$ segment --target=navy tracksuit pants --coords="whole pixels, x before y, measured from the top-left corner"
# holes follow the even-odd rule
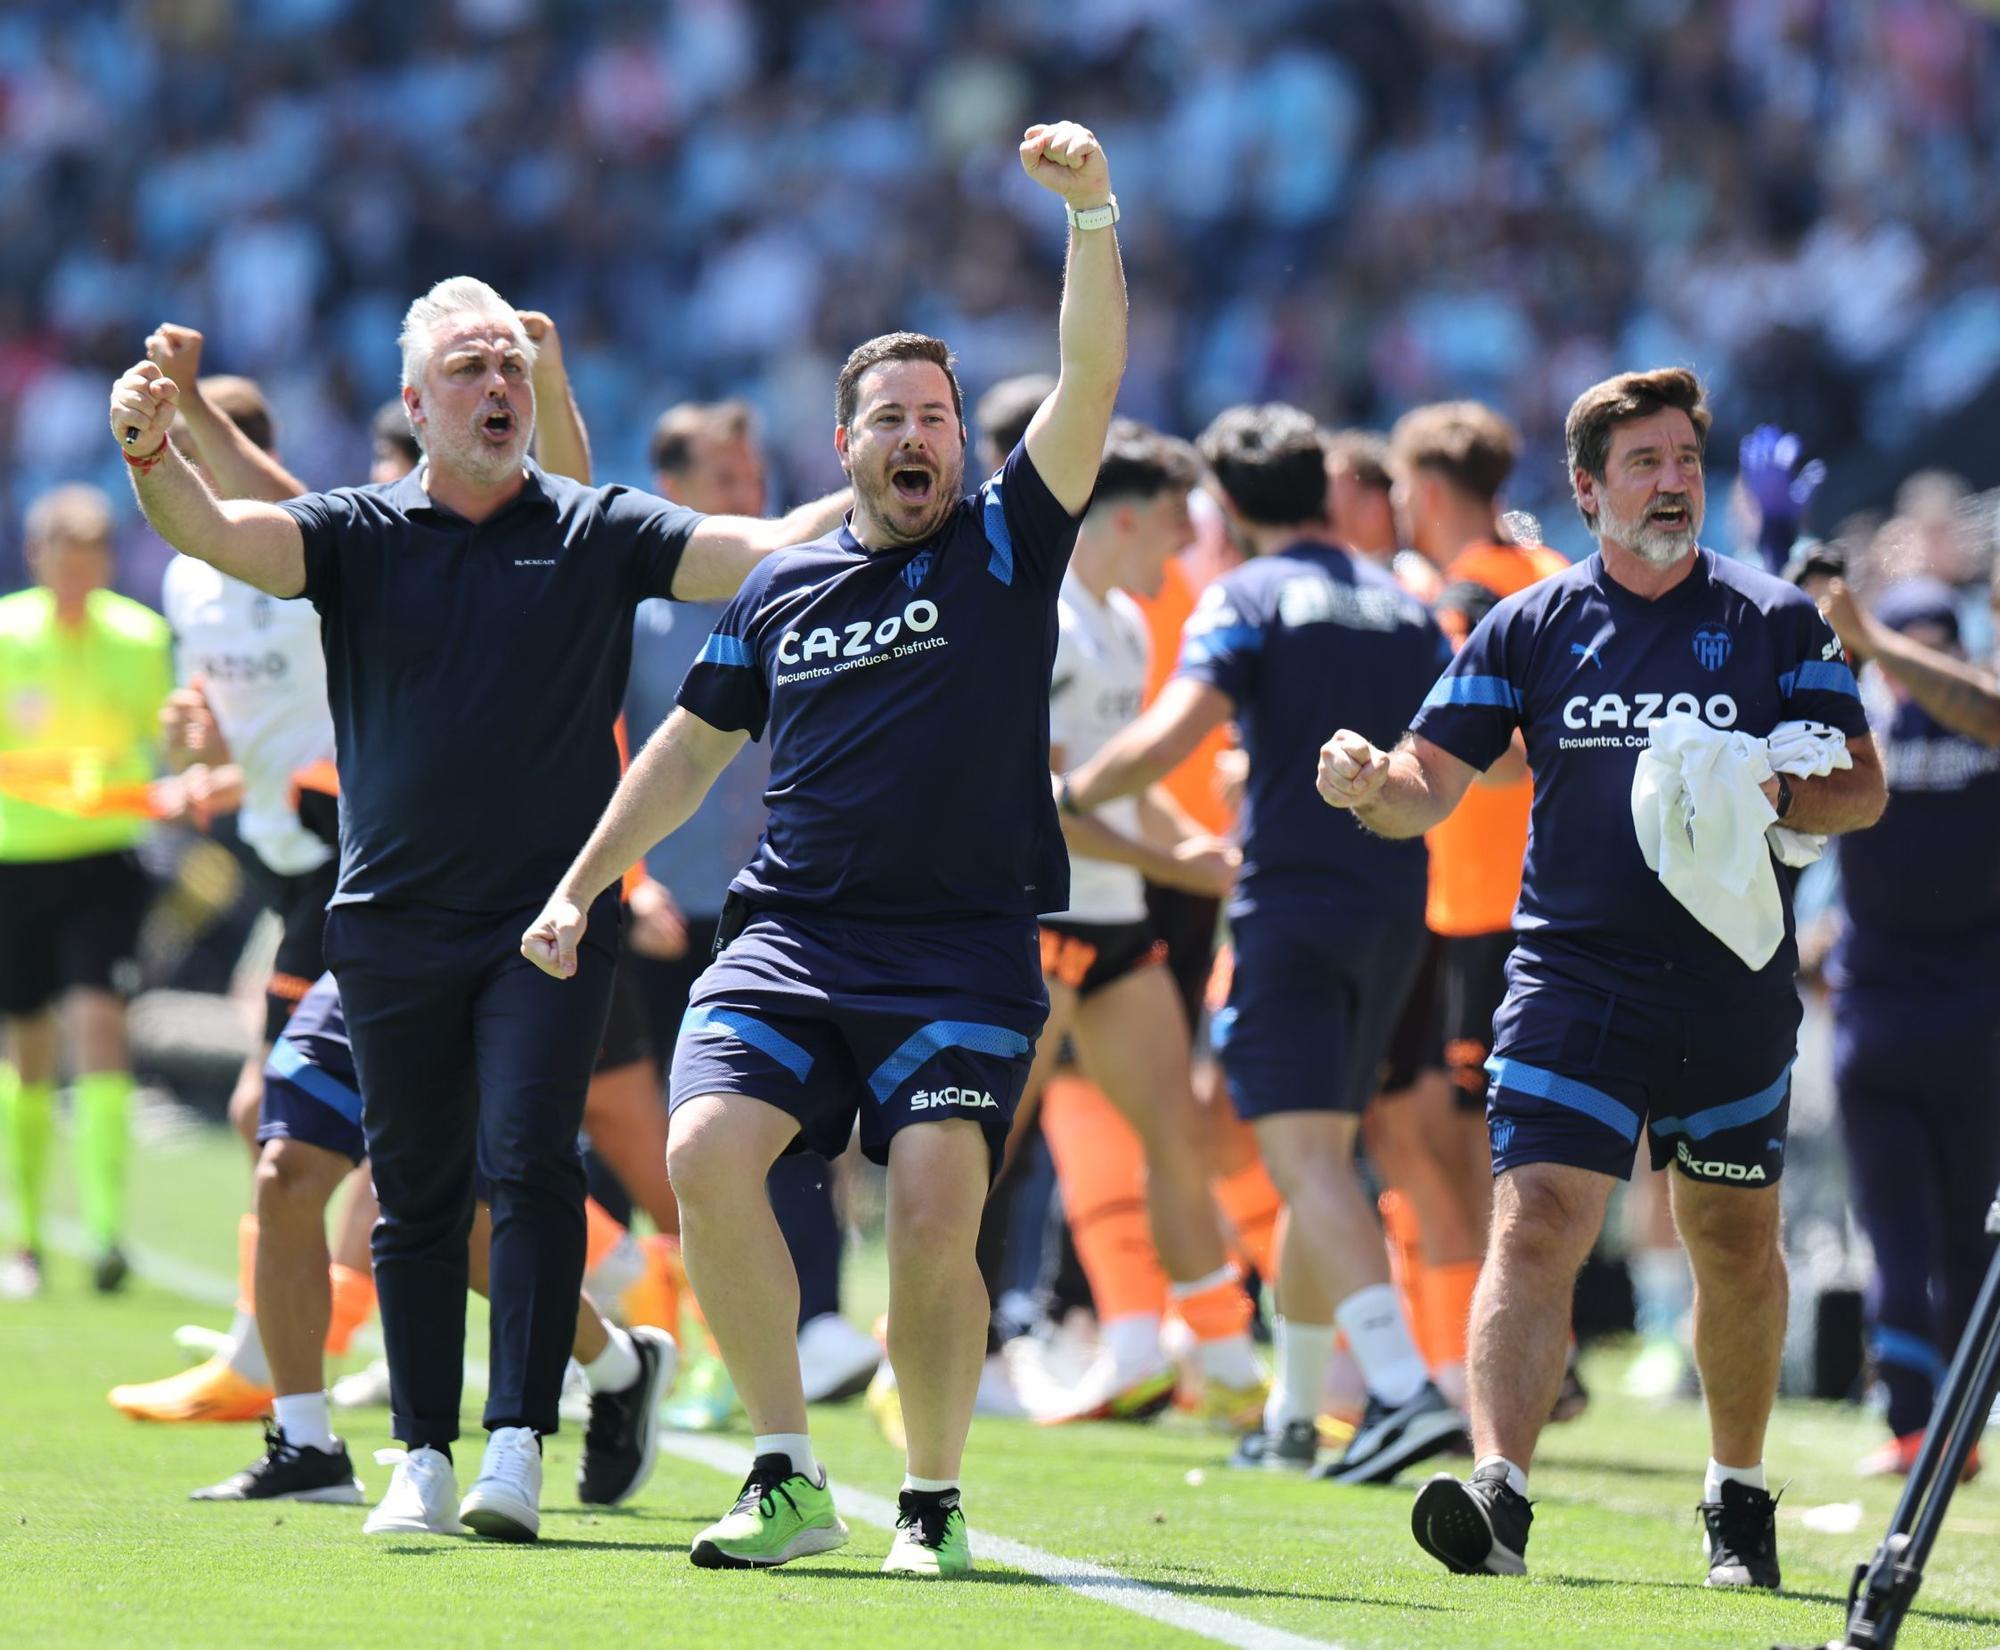
[[[485,1184],[492,1215],[488,1429],[517,1425],[554,1433],[562,1378],[574,1333],[585,1259],[584,1180],[577,1140],[593,1063],[605,1029],[620,933],[615,891],[594,905],[573,979],[547,977],[518,954],[519,937],[538,909],[497,914],[359,904],[335,905],[327,915],[326,959],[339,984],[363,1100],[363,1126],[382,1214],[373,1234],[373,1259],[391,1382],[392,1431],[411,1448],[447,1445],[458,1436],[475,1165]]]
[[[1992,1253],[1993,1241],[1983,1235],[1983,1219],[2000,1183],[2000,1000],[1985,995],[1942,1002],[1935,996],[1854,988],[1836,995],[1835,1079],[1858,1220],[1874,1251],[1876,1267],[1867,1298],[1871,1356],[1889,1395],[1889,1425],[1897,1437],[1925,1429],[1942,1375],[1965,1327]]]

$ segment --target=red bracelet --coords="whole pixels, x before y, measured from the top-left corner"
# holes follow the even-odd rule
[[[140,476],[146,475],[163,462],[169,443],[164,439],[160,446],[148,454],[141,457],[135,457],[121,446],[120,453],[130,467]]]

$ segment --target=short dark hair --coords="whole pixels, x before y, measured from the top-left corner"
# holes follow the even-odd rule
[[[198,388],[209,403],[230,418],[254,446],[267,453],[274,452],[276,438],[275,423],[268,403],[259,385],[253,379],[231,375],[219,375],[199,380]]]
[[[1092,506],[1118,499],[1152,500],[1169,491],[1185,493],[1193,488],[1199,476],[1199,461],[1190,445],[1130,419],[1115,419],[1109,429],[1092,498]]]
[[[1324,452],[1316,422],[1303,410],[1281,403],[1231,407],[1216,417],[1199,438],[1198,450],[1231,505],[1249,522],[1266,527],[1296,526],[1322,520],[1326,515],[1327,481]]]
[[[725,443],[750,438],[756,425],[754,409],[738,398],[715,403],[682,402],[666,409],[657,420],[648,443],[649,464],[654,472],[677,476],[685,474],[694,464],[696,441],[706,438]]]
[[[370,427],[372,441],[393,447],[414,467],[421,459],[421,447],[409,421],[407,408],[399,396],[383,403],[372,417]]]
[[[1518,458],[1519,438],[1514,426],[1500,413],[1482,403],[1468,400],[1434,403],[1414,408],[1397,421],[1388,439],[1392,461],[1398,467],[1433,471],[1461,492],[1486,504],[1496,499]]]
[[[942,369],[950,385],[955,416],[964,425],[963,393],[955,371],[956,359],[943,341],[917,332],[901,331],[878,336],[854,348],[842,367],[836,381],[836,418],[842,428],[850,427],[859,407],[859,381],[870,369],[890,362],[906,360],[928,362]]]
[[[1341,429],[1323,434],[1323,446],[1328,470],[1341,470],[1351,474],[1358,483],[1374,491],[1386,493],[1391,490],[1392,478],[1389,466],[1389,444],[1375,432],[1359,429]]]
[[[1691,421],[1698,446],[1703,449],[1712,420],[1700,379],[1690,368],[1659,368],[1622,373],[1588,388],[1574,400],[1565,422],[1565,439],[1571,483],[1579,469],[1600,481],[1604,478],[1615,426],[1673,408],[1685,412]],[[1584,509],[1579,498],[1578,508],[1587,523],[1595,527],[1595,514]]]
[[[980,434],[1003,458],[1021,442],[1034,415],[1056,387],[1056,377],[1043,371],[1014,376],[997,382],[982,395],[975,409],[974,422]]]

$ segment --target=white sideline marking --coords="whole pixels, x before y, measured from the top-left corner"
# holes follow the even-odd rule
[[[185,1261],[144,1244],[120,1240],[133,1273],[143,1280],[204,1305],[232,1311],[238,1294],[235,1282],[221,1273]],[[67,1216],[45,1215],[43,1225],[50,1247],[72,1258],[93,1260],[96,1252],[80,1222]],[[9,1208],[5,1200],[0,1198],[0,1211]]]
[[[1095,1601],[1238,1650],[1342,1650],[1338,1645],[1237,1616],[1099,1565],[1066,1557],[1029,1544],[979,1531],[971,1536],[976,1556],[1032,1575]],[[126,1244],[127,1255],[138,1277],[205,1305],[233,1309],[236,1284],[222,1274],[144,1245]],[[660,1450],[739,1479],[747,1473],[753,1458],[750,1450],[720,1440],[661,1430]],[[839,1492],[842,1514],[884,1530],[894,1530],[898,1510],[893,1502],[843,1485]],[[79,1221],[51,1215],[43,1222],[51,1248],[74,1257],[89,1258],[94,1252]],[[468,1383],[483,1384],[484,1369],[468,1361]]]
[[[1104,1604],[1239,1650],[1339,1650],[1339,1646],[1243,1618],[1099,1565],[1070,1558],[980,1530],[970,1537],[977,1557],[1020,1570]],[[662,1431],[660,1450],[738,1478],[746,1474],[753,1461],[749,1449],[700,1436]],[[842,1485],[837,1492],[843,1515],[886,1530],[894,1530],[898,1507],[891,1501]]]

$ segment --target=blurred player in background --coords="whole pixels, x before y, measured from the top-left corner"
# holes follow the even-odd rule
[[[1160,1338],[1168,1299],[1196,1337],[1203,1412],[1228,1425],[1260,1410],[1266,1386],[1248,1339],[1251,1304],[1223,1247],[1222,1223],[1198,1152],[1189,1029],[1148,911],[1146,883],[1218,897],[1233,881],[1236,851],[1207,834],[1158,786],[1090,815],[1063,819],[1071,854],[1071,905],[1042,921],[1042,960],[1051,1006],[1027,1092],[1038,1093],[1070,1041],[1086,1083],[1061,1081],[1042,1091],[1043,1124],[1062,1184],[1064,1203],[1097,1304],[1103,1352],[1075,1389],[1029,1403],[1043,1420],[1133,1413],[1172,1396],[1177,1380]],[[1115,423],[1060,593],[1057,653],[1051,692],[1051,761],[1059,773],[1092,754],[1140,713],[1147,676],[1147,624],[1129,592],[1158,595],[1167,562],[1190,538],[1186,500],[1198,472],[1192,451],[1128,420]],[[1136,1158],[1125,1149],[1132,1129],[1143,1148]]]
[[[8,1294],[30,1296],[41,1288],[46,1172],[53,1141],[55,1085],[62,1065],[58,1033],[67,1035],[79,1201],[98,1290],[118,1290],[127,1273],[122,1234],[132,1079],[126,1036],[125,996],[133,989],[134,953],[151,886],[133,851],[152,826],[159,712],[172,686],[169,631],[160,615],[110,590],[115,556],[110,502],[95,488],[70,484],[40,496],[28,509],[25,538],[34,587],[0,599],[0,990],[6,1042],[0,1056],[0,1132],[18,1224],[3,1283]]]
[[[1179,763],[1206,732],[1234,716],[1249,757],[1241,872],[1230,907],[1236,969],[1217,1041],[1235,1109],[1255,1126],[1265,1165],[1286,1202],[1287,1222],[1278,1275],[1278,1370],[1261,1431],[1242,1441],[1238,1465],[1310,1469],[1318,1448],[1316,1417],[1338,1323],[1370,1389],[1362,1425],[1330,1473],[1338,1482],[1379,1482],[1463,1436],[1464,1420],[1431,1382],[1390,1284],[1380,1229],[1353,1160],[1358,1125],[1423,947],[1424,848],[1325,829],[1306,772],[1327,723],[1359,717],[1392,738],[1420,703],[1446,647],[1429,614],[1376,565],[1338,544],[1327,521],[1327,484],[1319,432],[1299,409],[1276,405],[1230,409],[1214,421],[1199,442],[1233,533],[1252,558],[1205,590],[1189,628],[1178,674],[1144,715],[1069,776],[1068,806],[1084,811],[1143,788]]]

